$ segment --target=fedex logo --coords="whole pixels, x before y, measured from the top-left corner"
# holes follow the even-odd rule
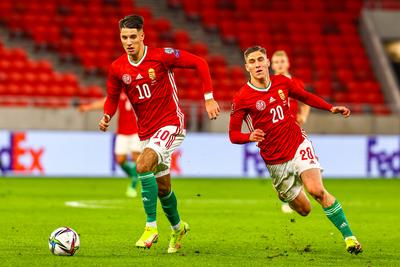
[[[367,172],[368,176],[374,176],[374,174],[378,175],[382,177],[400,177],[400,138],[397,139],[397,146],[393,146],[392,141],[390,144],[385,142],[379,141],[380,139],[376,137],[369,137],[367,143]]]
[[[9,135],[9,144],[2,147],[0,145],[0,160],[2,164],[0,166],[2,173],[11,172],[29,174],[35,172],[39,172],[42,174],[44,173],[44,169],[41,160],[45,150],[43,147],[36,149],[34,149],[27,144],[27,137],[25,132],[11,132]]]

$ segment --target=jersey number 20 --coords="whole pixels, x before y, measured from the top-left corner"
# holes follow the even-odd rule
[[[284,118],[284,113],[282,107],[278,105],[276,108],[274,108],[270,109],[270,113],[272,114],[272,122],[275,123],[279,121],[279,120],[283,120]]]
[[[139,85],[136,86],[137,90],[138,88],[139,95],[139,99],[150,98],[151,96],[151,94],[149,86],[147,84],[143,84],[142,87]]]

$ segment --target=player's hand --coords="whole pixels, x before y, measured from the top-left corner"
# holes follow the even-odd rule
[[[104,114],[102,118],[99,123],[99,129],[104,132],[107,131],[108,127],[109,127],[110,117],[109,115]]]
[[[212,120],[216,120],[219,115],[220,111],[220,109],[218,103],[213,99],[208,99],[210,100],[206,100],[205,103],[206,110],[208,114],[209,119]]]
[[[331,114],[332,113],[335,114],[339,113],[343,115],[345,118],[349,117],[351,112],[349,111],[351,110],[344,106],[335,106],[330,109]]]
[[[264,140],[265,133],[260,129],[255,129],[250,135],[250,141],[255,142],[260,142]]]

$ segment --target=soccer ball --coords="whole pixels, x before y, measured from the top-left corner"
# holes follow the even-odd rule
[[[51,234],[48,242],[50,251],[55,255],[72,256],[79,248],[80,244],[80,240],[78,234],[72,229],[68,227],[60,227],[53,231]]]

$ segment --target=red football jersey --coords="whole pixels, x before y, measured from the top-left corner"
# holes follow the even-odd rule
[[[332,106],[320,98],[306,91],[298,89],[289,78],[282,75],[271,75],[269,84],[267,88],[258,88],[254,86],[249,82],[240,89],[233,99],[229,133],[232,142],[241,144],[249,142],[250,133],[245,134],[241,132],[242,121],[245,120],[251,132],[255,129],[261,129],[266,133],[264,141],[258,143],[261,155],[267,164],[276,164],[286,162],[293,158],[298,147],[304,139],[305,133],[296,122],[290,111],[287,98],[292,97],[301,101],[309,105],[317,108],[329,110]]]
[[[296,121],[298,110],[298,102],[296,99],[290,98],[289,97],[289,102],[290,110],[292,114]],[[292,77],[291,78],[291,79],[293,83],[298,89],[305,90],[305,88],[304,83],[300,80],[296,78]]]
[[[118,115],[117,130],[117,134],[130,135],[138,133],[138,129],[136,121],[136,117],[128,98],[127,97],[124,93],[121,93],[118,108]]]
[[[184,115],[178,103],[177,90],[172,70],[175,68],[193,68],[198,70],[198,73],[203,82],[203,92],[211,92],[212,88],[208,65],[204,59],[184,51],[171,48],[152,48],[145,46],[143,58],[137,63],[132,63],[126,53],[113,62],[109,71],[107,83],[107,96],[104,108],[104,113],[113,116],[116,110],[121,90],[124,90],[136,114],[138,127],[138,133],[141,140],[149,139],[159,128],[169,125],[177,126],[181,129],[185,128]]]

